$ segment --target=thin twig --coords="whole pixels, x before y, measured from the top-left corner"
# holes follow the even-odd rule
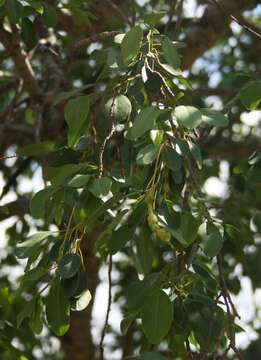
[[[109,286],[108,293],[108,302],[106,314],[105,321],[101,336],[100,345],[99,344],[101,359],[102,360],[104,359],[104,351],[103,344],[106,333],[106,329],[107,329],[110,311],[112,300],[112,255],[109,256],[108,273],[108,282]]]
[[[104,153],[107,142],[110,140],[113,135],[115,131],[115,126],[113,122],[111,129],[109,133],[104,140],[100,148],[99,159],[99,178],[101,178],[102,177],[104,173],[103,158]]]
[[[135,1],[133,0],[131,0],[131,7],[132,21],[132,25],[134,28],[136,21],[136,14],[135,5]]]
[[[12,158],[16,158],[18,156],[16,154],[12,154],[14,155],[2,156],[0,157],[0,161]]]
[[[118,34],[119,34],[119,31],[105,31],[100,33],[92,35],[91,36],[81,40],[76,43],[70,48],[68,52],[68,56],[67,60],[69,61],[72,60],[75,55],[81,50],[87,47],[93,43],[99,42],[112,38]]]
[[[101,178],[102,177],[104,173],[103,158],[106,145],[113,135],[115,131],[114,117],[113,110],[116,97],[116,94],[114,94],[113,97],[111,107],[110,105],[109,117],[112,121],[112,125],[111,129],[109,133],[105,138],[100,148],[99,155],[99,178]]]
[[[172,0],[171,3],[170,8],[168,14],[169,19],[168,20],[164,28],[164,33],[166,34],[168,31],[169,27],[172,22],[172,18],[175,13],[175,12],[177,5],[178,0]]]
[[[234,21],[249,32],[254,35],[261,39],[261,34],[256,31],[253,29],[248,25],[234,16],[233,14],[229,13],[223,5],[216,0],[211,0],[224,14],[232,20]]]
[[[177,34],[177,37],[181,26],[182,20],[182,16],[183,4],[184,0],[180,0],[176,8],[177,14],[177,22],[176,22],[173,34],[174,39],[176,36]]]

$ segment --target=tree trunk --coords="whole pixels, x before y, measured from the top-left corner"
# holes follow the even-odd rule
[[[91,329],[91,325],[93,302],[94,302],[96,289],[99,282],[98,272],[99,270],[99,260],[94,255],[94,248],[96,240],[102,230],[102,227],[97,227],[91,234],[83,239],[81,246],[86,272],[88,288],[92,295],[92,300],[88,307],[84,311],[71,313],[71,321],[69,330],[62,339],[62,348],[64,351],[68,360],[93,360],[98,356],[95,352],[95,346],[92,339]]]

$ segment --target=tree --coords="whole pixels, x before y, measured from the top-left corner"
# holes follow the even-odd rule
[[[252,343],[242,354],[234,338],[243,329],[238,325],[239,315],[231,298],[240,292],[240,282],[235,267],[250,279],[254,290],[260,288],[260,181],[261,175],[260,122],[252,126],[243,119],[259,117],[261,91],[259,60],[261,32],[258,23],[260,19],[259,0],[196,1],[195,6],[203,11],[201,17],[189,17],[183,1],[63,1],[1,0],[0,5],[0,48],[1,171],[5,184],[2,192],[1,221],[15,217],[15,222],[6,228],[7,243],[1,260],[0,295],[0,359],[68,359],[72,360],[111,359],[115,350],[121,359],[137,358],[141,360],[196,359],[255,358],[260,357],[260,339]],[[104,294],[103,305],[106,309],[105,321],[98,343],[92,334],[92,313],[96,290],[100,282],[99,271],[103,267],[108,269],[108,297]],[[204,185],[212,177],[224,176],[226,166],[226,194],[219,197],[207,194]],[[42,168],[44,187],[36,193],[25,193],[21,187],[22,179],[32,179],[37,168]],[[122,310],[121,334],[110,326],[110,309],[113,302]],[[23,266],[23,274],[15,283],[9,275],[17,265]],[[61,351],[51,351],[52,336],[60,338]],[[111,333],[112,344],[104,344],[105,335]],[[260,333],[254,318],[251,327]],[[119,275],[116,282],[112,277],[113,271]],[[6,196],[11,193],[16,197],[10,201]]]

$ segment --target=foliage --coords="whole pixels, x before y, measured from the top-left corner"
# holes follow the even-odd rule
[[[124,352],[123,339],[129,336],[133,343],[131,349],[141,360],[195,357],[214,358],[219,355],[226,356],[229,350],[241,358],[235,342],[236,333],[242,330],[237,324],[239,316],[229,293],[238,294],[240,287],[233,269],[238,263],[251,279],[254,288],[260,287],[260,280],[257,276],[259,249],[257,240],[261,225],[259,210],[261,157],[259,151],[246,160],[260,141],[260,129],[249,133],[251,151],[242,160],[238,154],[230,158],[221,152],[223,142],[230,152],[235,144],[240,146],[245,140],[243,126],[237,124],[243,111],[258,109],[261,101],[260,79],[252,79],[250,75],[239,77],[233,70],[227,78],[226,65],[233,69],[236,58],[227,59],[225,54],[220,62],[221,84],[239,89],[222,106],[224,111],[218,111],[191,90],[207,83],[204,73],[186,75],[181,69],[186,42],[174,41],[163,29],[165,11],[152,12],[136,4],[134,20],[131,25],[108,23],[108,32],[75,43],[68,30],[64,36],[57,27],[62,18],[62,9],[51,1],[29,1],[8,0],[0,2],[2,37],[16,36],[23,44],[12,50],[2,41],[13,59],[15,66],[8,60],[2,64],[2,82],[5,86],[17,68],[19,86],[5,91],[0,100],[3,113],[8,117],[18,113],[22,118],[25,131],[33,131],[34,136],[20,142],[19,137],[7,145],[5,151],[18,144],[16,168],[29,159],[32,166],[21,171],[31,178],[36,164],[42,168],[45,187],[30,198],[30,204],[22,214],[7,204],[0,208],[2,220],[16,214],[20,221],[7,230],[9,249],[2,266],[14,266],[23,258],[24,273],[15,287],[4,275],[0,280],[0,349],[5,359],[31,359],[33,348],[41,346],[44,359],[59,358],[62,354],[44,354],[44,337],[39,337],[45,324],[53,335],[65,337],[75,312],[82,311],[84,315],[92,308],[95,289],[91,265],[95,257],[102,264],[109,263],[109,294],[108,317],[112,298],[112,266],[121,274],[114,300],[122,308],[121,337],[115,346]],[[229,168],[229,190],[225,198],[212,198],[205,193],[203,185],[210,176],[219,176],[219,159],[226,160]],[[70,12],[77,27],[93,28],[96,21],[90,1],[70,1],[61,4]],[[12,187],[20,198],[17,175],[10,175],[10,168],[2,161],[1,169],[6,179],[14,177],[10,184],[8,180],[3,195]],[[103,341],[108,321],[107,317],[99,349],[95,350],[97,358],[103,358]],[[93,43],[97,45],[86,61],[86,54],[76,55]],[[31,53],[33,70],[24,57],[24,50]],[[158,9],[169,9],[166,1]],[[51,39],[52,30],[56,37],[54,45]],[[18,338],[18,347],[11,341]],[[24,216],[30,209],[31,218]],[[51,42],[44,46],[45,37]],[[93,247],[92,260],[88,257]]]

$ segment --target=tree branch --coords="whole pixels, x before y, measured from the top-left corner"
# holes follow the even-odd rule
[[[12,58],[15,64],[18,74],[24,81],[25,86],[32,99],[41,96],[41,90],[37,80],[36,80],[34,72],[30,63],[26,55],[20,45],[19,37],[14,32],[12,33],[7,32],[1,25],[0,28],[0,35],[1,41],[8,52]]]
[[[14,201],[0,207],[0,221],[3,221],[7,219],[12,216],[20,216],[20,217],[28,213],[29,211],[29,200],[25,197],[19,197],[18,199]]]
[[[202,17],[194,22],[187,32],[187,35],[184,41],[187,45],[181,52],[183,56],[182,67],[186,69],[190,68],[196,59],[200,57],[203,53],[215,45],[220,40],[223,38],[229,29],[230,23],[228,22],[224,22],[224,16],[221,15],[219,8],[213,4],[206,7]],[[261,1],[259,0],[219,0],[218,3],[224,8],[227,13],[234,14],[234,16],[241,15],[243,11],[255,8]]]
[[[90,44],[103,41],[114,37],[115,35],[119,34],[119,31],[104,31],[104,32],[97,34],[92,35],[75,43],[69,50],[69,53],[68,60],[70,60],[81,50],[88,47]]]
[[[236,22],[242,27],[252,34],[256,36],[260,39],[261,39],[261,34],[247,24],[246,23],[242,17],[240,19],[236,17],[232,14],[226,11],[226,10],[221,3],[216,0],[212,0],[213,3],[217,5],[217,6],[221,11],[222,13],[232,20]]]

